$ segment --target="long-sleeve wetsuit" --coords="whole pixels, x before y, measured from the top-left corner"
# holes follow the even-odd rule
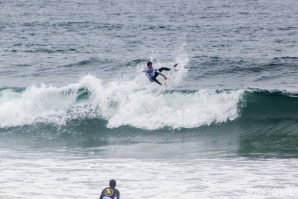
[[[155,81],[157,83],[161,85],[161,84],[156,78],[161,72],[165,70],[165,71],[169,71],[170,69],[171,68],[163,67],[162,67],[158,69],[152,67],[150,70],[147,66],[147,68],[145,68],[146,73],[145,71],[146,76],[151,82]]]
[[[120,193],[116,188],[110,187],[108,187],[103,190],[99,199],[120,199]]]

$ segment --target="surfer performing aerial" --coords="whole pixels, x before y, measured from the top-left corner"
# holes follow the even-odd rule
[[[170,71],[170,68],[164,67],[160,67],[162,68],[157,69],[152,66],[152,62],[150,60],[147,64],[147,67],[141,72],[145,72],[146,77],[150,80],[149,81],[153,82],[154,81],[160,85],[162,86],[162,84],[155,78],[159,75],[163,76],[166,81],[167,79],[167,78],[164,74],[160,73],[165,70],[166,71]]]
[[[169,80],[171,80],[173,75],[175,74],[172,74],[178,71],[178,69],[176,69],[176,67],[178,64],[177,62],[173,67],[169,68],[165,67],[162,67],[158,69],[153,67],[151,62],[150,60],[147,64],[147,67],[141,72],[145,72],[146,77],[152,82],[154,81],[160,85],[161,85],[160,89],[159,90],[156,94],[156,97],[163,93],[167,88],[170,82]],[[165,80],[164,80],[163,84],[159,82],[156,78],[159,75],[163,76]],[[163,71],[169,71],[166,77],[163,73],[161,73]]]

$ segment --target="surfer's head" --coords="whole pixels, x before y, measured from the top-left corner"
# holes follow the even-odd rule
[[[152,62],[150,61],[148,62],[147,63],[147,67],[150,68],[152,67]]]
[[[115,188],[116,186],[116,181],[114,180],[110,180],[109,185],[110,187]]]

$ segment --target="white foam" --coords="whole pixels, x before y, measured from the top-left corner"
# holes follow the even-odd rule
[[[42,119],[50,120],[51,117],[60,116],[65,113],[65,109],[73,104],[76,100],[76,94],[75,90],[68,90],[73,86],[58,88],[50,86],[42,85],[38,87],[34,85],[26,89],[24,92],[18,93],[12,90],[4,90],[1,92],[0,103],[0,126],[12,126],[19,125],[30,124],[38,120],[44,120]],[[59,122],[56,117],[54,122]]]
[[[72,119],[101,117],[107,120],[109,128],[115,128],[126,125],[144,129],[157,129],[165,127],[176,128],[191,128],[214,123],[219,123],[234,119],[238,117],[238,104],[242,97],[243,90],[216,92],[213,90],[202,90],[195,92],[186,93],[180,92],[166,93],[158,97],[154,94],[159,86],[155,83],[150,83],[141,72],[143,66],[137,66],[135,70],[137,75],[130,79],[119,78],[104,83],[98,78],[92,75],[86,75],[81,78],[78,83],[72,84],[62,87],[56,87],[48,85],[43,85],[38,86],[34,85],[19,93],[9,89],[0,91],[0,125],[3,127],[30,124],[37,122],[49,122],[61,125]],[[173,83],[170,89],[174,89],[187,75],[186,60],[175,60],[180,62],[179,67],[179,71],[172,81]],[[88,89],[90,95],[87,100],[77,100],[78,94],[82,88]],[[169,65],[175,64],[174,62],[166,64]],[[162,64],[157,62],[157,67]]]
[[[178,128],[192,128],[204,125],[209,125],[212,123],[218,123],[225,122],[229,120],[233,120],[238,117],[238,104],[242,97],[243,91],[241,90],[230,92],[225,92],[217,93],[213,91],[206,90],[202,90],[194,93],[181,93],[177,92],[165,94],[157,98],[150,93],[141,92],[128,95],[127,97],[120,100],[119,110],[108,120],[108,127],[112,128],[121,126],[122,125],[129,125],[140,128],[151,129],[151,130],[165,127]]]

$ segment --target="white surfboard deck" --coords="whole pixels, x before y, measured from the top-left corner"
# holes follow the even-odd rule
[[[164,80],[163,84],[162,82],[162,85],[156,94],[156,97],[163,93],[167,88],[171,82],[172,74],[173,76],[175,72],[176,74],[177,70],[176,67],[173,66],[173,68],[172,66],[169,72],[166,76],[167,76],[167,80]],[[178,65],[179,64],[178,62],[176,66]]]

